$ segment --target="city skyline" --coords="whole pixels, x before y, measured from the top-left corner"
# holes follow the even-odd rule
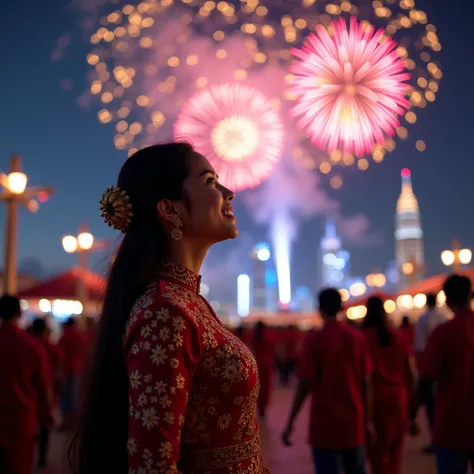
[[[35,215],[20,211],[19,260],[40,259],[50,273],[76,264],[76,258],[64,253],[60,239],[67,234],[76,234],[81,223],[88,223],[94,236],[115,241],[120,237],[103,225],[98,210],[98,201],[104,188],[113,184],[126,154],[114,149],[111,139],[112,131],[97,123],[97,107],[81,108],[76,102],[86,87],[86,43],[70,45],[57,39],[66,31],[76,31],[77,18],[72,11],[64,9],[61,1],[48,1],[48,8],[31,2],[27,17],[23,15],[21,5],[9,4],[6,9],[12,20],[3,33],[9,39],[1,42],[0,48],[7,61],[6,72],[2,78],[2,114],[3,150],[0,159],[0,169],[6,170],[11,153],[20,153],[30,185],[53,185],[57,193]],[[415,136],[420,136],[428,143],[425,153],[416,152],[413,139],[398,142],[397,149],[386,157],[385,161],[362,172],[352,168],[343,168],[344,187],[337,191],[330,189],[327,178],[318,174],[315,180],[320,205],[317,214],[301,219],[297,238],[292,247],[292,287],[307,286],[314,288],[316,280],[317,243],[323,234],[326,214],[336,202],[339,218],[338,224],[346,247],[351,253],[353,274],[364,275],[376,268],[384,269],[387,262],[395,258],[393,237],[395,204],[399,193],[399,172],[404,167],[410,168],[416,181],[416,193],[422,210],[425,239],[425,256],[428,274],[444,271],[439,252],[450,247],[452,238],[459,238],[463,246],[473,246],[474,222],[462,218],[461,204],[474,201],[474,193],[469,178],[472,174],[472,163],[466,158],[465,151],[469,149],[468,130],[473,128],[473,119],[466,104],[473,95],[466,77],[471,77],[473,65],[461,61],[464,49],[462,26],[468,20],[421,0],[420,7],[425,6],[443,41],[442,62],[445,73],[438,99],[428,112],[420,111],[418,123],[413,126]],[[224,243],[212,250],[207,264],[214,275],[220,267],[224,270],[235,265],[235,277],[243,271],[238,267],[239,257],[247,253],[256,242],[269,241],[268,227],[255,221],[246,202],[246,192],[237,197],[235,207],[242,235],[237,241]],[[107,263],[104,256],[97,255],[90,267],[100,273]],[[22,39],[26,31],[37,38],[34,45],[26,44]],[[55,11],[55,21],[51,22],[49,11]],[[0,218],[4,222],[5,210],[1,207]],[[54,49],[62,44],[63,52]],[[2,231],[0,245],[5,244]],[[229,286],[234,291],[235,279]]]

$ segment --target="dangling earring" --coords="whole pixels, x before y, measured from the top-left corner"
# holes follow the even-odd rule
[[[177,215],[174,221],[175,228],[171,231],[171,235],[172,239],[177,241],[181,240],[183,236],[183,232],[180,228],[182,227],[183,223],[180,218]]]

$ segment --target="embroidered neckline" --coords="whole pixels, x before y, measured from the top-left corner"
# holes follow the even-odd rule
[[[172,262],[167,262],[163,261],[161,267],[157,273],[160,278],[169,279],[181,284],[197,294],[198,295],[200,294],[200,290],[201,276],[196,274],[187,268],[182,265]]]

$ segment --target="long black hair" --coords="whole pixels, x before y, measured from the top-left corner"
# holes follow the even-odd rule
[[[127,320],[134,303],[153,279],[155,272],[168,251],[168,237],[157,217],[157,204],[161,199],[184,200],[183,183],[188,175],[188,163],[194,149],[188,143],[170,143],[147,147],[137,152],[125,162],[119,175],[117,185],[129,195],[133,214],[131,224],[124,237],[111,267],[101,313],[95,351],[86,378],[77,430],[68,450],[69,463],[76,474],[102,474],[106,472],[119,474],[128,472],[127,446],[128,426],[128,380],[123,353],[123,338]]]
[[[378,336],[378,341],[381,346],[388,346],[392,341],[392,335],[388,328],[386,314],[384,307],[384,302],[379,297],[373,296],[367,300],[367,311],[363,326],[364,329],[375,328]]]

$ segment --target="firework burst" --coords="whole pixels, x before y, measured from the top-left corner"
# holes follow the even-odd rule
[[[387,136],[393,136],[400,123],[398,117],[409,108],[410,102],[404,97],[409,86],[404,82],[410,79],[410,74],[405,72],[405,64],[396,51],[397,44],[389,38],[383,39],[385,30],[381,29],[374,33],[374,27],[361,25],[352,16],[349,29],[344,19],[331,23],[335,34],[331,37],[322,25],[317,26],[315,35],[311,34],[302,49],[293,49],[293,54],[299,59],[292,65],[291,70],[295,75],[292,90],[298,97],[298,101],[293,110],[293,114],[299,118],[299,125],[306,130],[315,145],[330,152],[339,149],[346,153],[354,153],[360,157],[372,152],[375,143],[383,145]]]
[[[76,0],[75,5],[81,8],[81,23],[92,44],[88,55],[90,88],[80,96],[80,104],[88,105],[93,98],[98,106],[98,118],[101,123],[115,126],[114,143],[117,149],[133,154],[138,148],[169,138],[177,115],[188,98],[198,91],[218,84],[239,82],[259,90],[278,104],[281,117],[287,117],[299,97],[293,90],[292,75],[287,72],[292,59],[291,48],[302,48],[305,38],[315,33],[317,24],[332,30],[331,22],[356,18],[359,25],[372,25],[375,29],[384,28],[386,35],[398,44],[396,50],[411,75],[407,95],[411,108],[399,117],[400,124],[393,139],[383,130],[386,140],[382,145],[372,136],[376,143],[370,153],[377,164],[410,134],[409,127],[419,119],[418,109],[423,109],[435,101],[443,74],[436,57],[441,48],[436,26],[429,23],[427,14],[412,0],[360,0],[352,2],[345,0],[274,0],[270,1],[148,0],[135,1],[115,0]],[[288,154],[308,169],[319,169],[322,174],[334,177],[330,184],[337,188],[341,183],[341,176],[331,176],[338,167],[355,165],[363,171],[370,165],[370,155],[358,159],[352,154],[338,149],[329,154],[317,148],[294,120],[286,124]],[[419,139],[415,147],[423,152],[427,145]]]
[[[239,84],[223,84],[202,90],[192,96],[182,109],[175,124],[174,130],[176,138],[185,138],[192,142],[198,151],[208,158],[220,176],[221,182],[235,191],[255,187],[268,177],[283,154],[283,127],[278,114],[269,100],[256,90]]]

